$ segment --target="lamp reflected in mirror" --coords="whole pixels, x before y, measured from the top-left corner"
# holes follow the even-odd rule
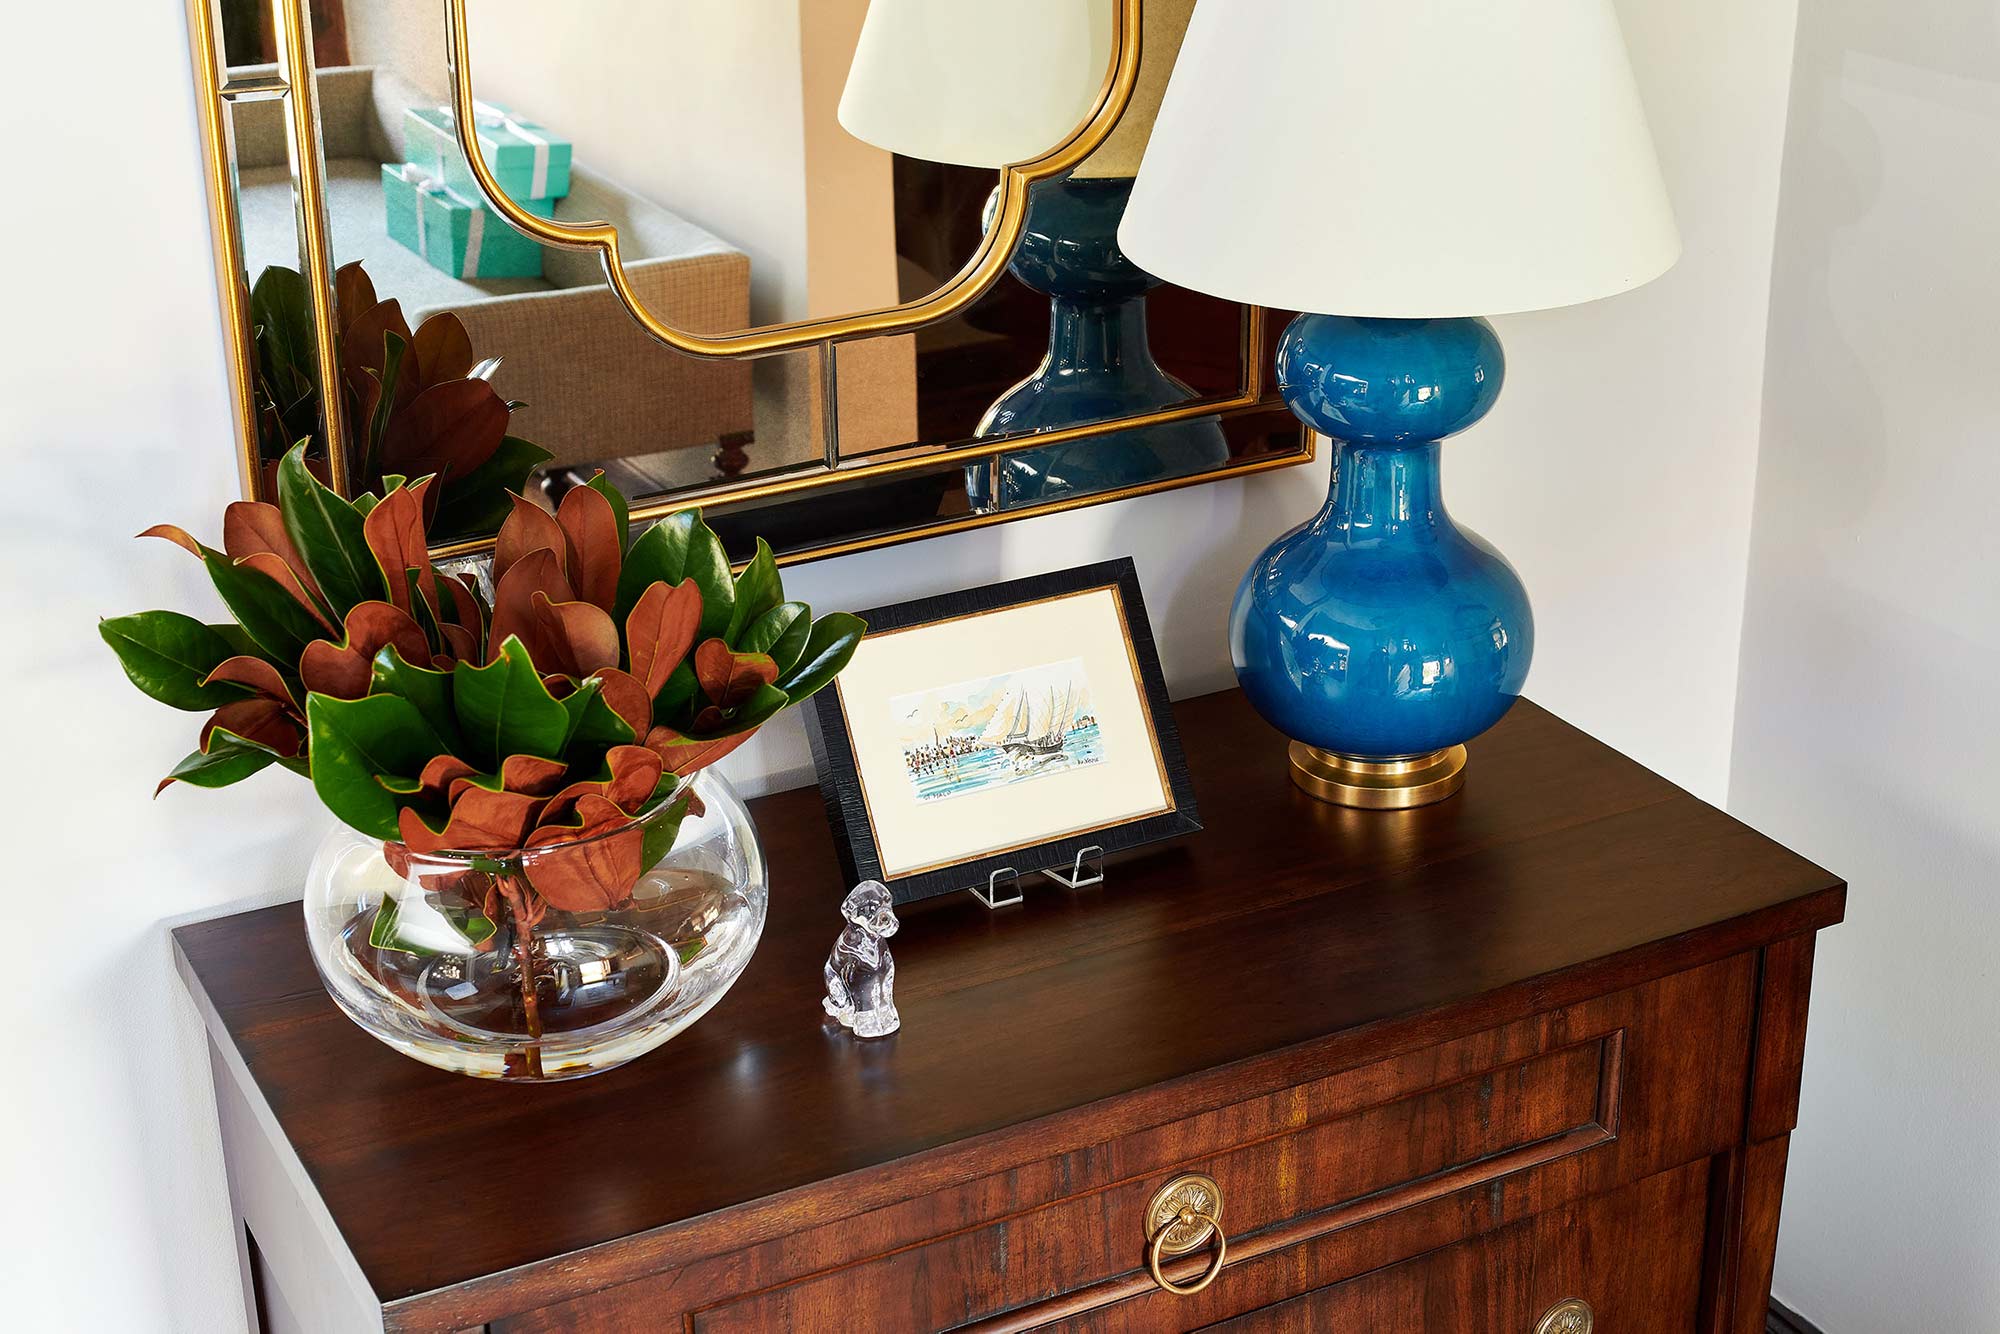
[[[1139,77],[1121,119],[1105,142],[1069,174],[1033,184],[1024,228],[1009,265],[1012,276],[1049,301],[1048,340],[1040,365],[991,403],[973,431],[976,439],[1027,435],[1167,410],[1199,399],[1196,390],[1161,367],[1150,349],[1146,295],[1160,284],[1120,250],[1116,232],[1194,0],[1149,0],[1144,7]],[[907,157],[971,167],[997,168],[1044,152],[1052,129],[1078,125],[1090,108],[1077,100],[1077,79],[1051,75],[1068,67],[1103,68],[1109,38],[1111,1],[1039,0],[1025,6],[996,7],[977,0],[873,0],[840,106],[841,123],[857,137]],[[1219,420],[1202,416],[1001,453],[966,468],[966,488],[974,509],[1000,510],[1205,471],[1228,462],[1229,452]],[[944,49],[981,53],[979,69],[961,70],[933,54]],[[1003,88],[986,88],[997,68],[1011,75]],[[990,227],[997,193],[987,201],[985,220]]]

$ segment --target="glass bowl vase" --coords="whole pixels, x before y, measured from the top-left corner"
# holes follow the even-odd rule
[[[506,852],[420,854],[338,825],[322,841],[309,872],[304,908],[313,959],[328,993],[351,1020],[396,1051],[435,1067],[478,1077],[533,1082],[575,1078],[615,1068],[668,1041],[714,1006],[746,967],[763,930],[769,901],[766,870],[749,812],[725,779],[704,769],[646,818],[593,838]],[[579,911],[577,886],[608,886],[610,905]]]

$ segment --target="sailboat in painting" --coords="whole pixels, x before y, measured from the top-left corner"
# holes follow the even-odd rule
[[[1021,734],[1003,743],[1016,769],[1022,771],[1043,767],[1066,760],[1065,747],[1075,703],[1074,684],[1066,685],[1060,700],[1053,688],[1048,691],[1039,726],[1033,726],[1032,718]],[[1023,714],[1032,715],[1023,696]]]

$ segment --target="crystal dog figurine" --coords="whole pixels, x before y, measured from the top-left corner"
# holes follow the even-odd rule
[[[826,995],[822,1003],[826,1013],[863,1038],[886,1036],[898,1030],[900,1021],[893,999],[894,961],[884,942],[899,929],[890,893],[881,882],[870,880],[854,888],[840,907],[846,922],[824,967]]]

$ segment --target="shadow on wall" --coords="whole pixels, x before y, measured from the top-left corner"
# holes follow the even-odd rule
[[[1781,1299],[1828,1330],[1991,1328],[2000,1289],[2000,1163],[1992,1152],[1991,1109],[2000,1092],[2000,980],[1993,959],[2000,928],[1992,871],[2000,861],[2000,773],[1988,759],[2000,745],[2000,703],[1989,683],[2000,648],[2000,532],[1992,506],[1999,488],[2000,270],[2000,27],[1991,0],[1819,0],[1802,6],[1776,244],[1764,414],[1729,802],[1734,812],[1850,879],[1847,923],[1819,944],[1800,1122],[1792,1142],[1774,1288]]]
[[[1793,96],[1793,116],[1810,115],[1816,132],[1788,141],[1777,224],[1771,299],[1773,311],[1766,360],[1765,415],[1758,484],[1798,498],[1791,509],[1814,514],[1816,528],[1857,522],[1885,475],[1887,443],[1882,402],[1868,362],[1855,348],[1833,299],[1835,255],[1844,237],[1875,207],[1883,188],[1882,145],[1868,118],[1848,100],[1839,79],[1809,75],[1805,47],[1815,20],[1808,13],[1801,18],[1801,49]],[[1801,431],[1812,439],[1811,448],[1771,449],[1773,432]],[[1781,402],[1784,419],[1772,416],[1772,402]],[[1753,545],[1767,536],[1753,525]],[[1756,525],[1775,516],[1759,510]]]

